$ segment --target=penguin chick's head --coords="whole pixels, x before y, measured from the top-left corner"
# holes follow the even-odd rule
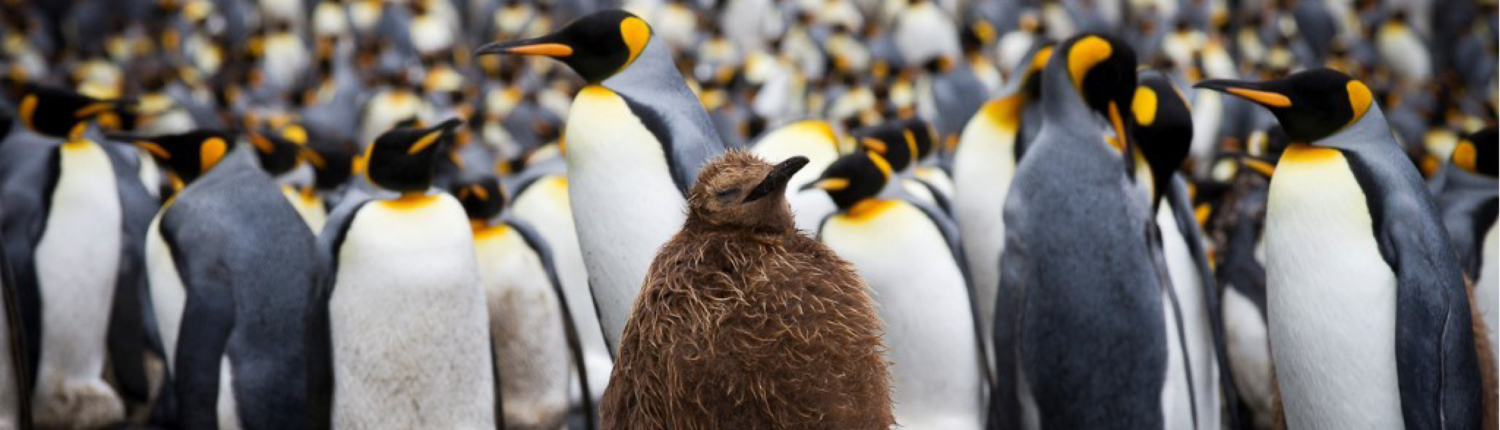
[[[219,163],[229,152],[233,145],[234,139],[219,131],[211,130],[198,130],[185,133],[144,138],[130,139],[135,145],[149,153],[158,162],[166,166],[183,185],[190,183]]]
[[[706,165],[701,170],[688,196],[689,210],[689,224],[760,229],[774,231],[790,231],[795,228],[790,207],[785,198],[785,189],[792,176],[808,163],[807,157],[793,156],[774,166],[747,152],[730,151]]]
[[[1497,175],[1497,142],[1497,129],[1492,126],[1480,130],[1461,139],[1451,155],[1452,162],[1460,168],[1467,171],[1492,177]]]
[[[382,188],[402,192],[424,192],[430,187],[436,162],[442,152],[443,141],[449,138],[462,121],[454,118],[430,128],[396,128],[386,132],[380,136],[368,147],[365,157],[366,172],[371,182]]]
[[[23,125],[40,134],[55,137],[65,137],[82,130],[74,130],[89,120],[117,108],[117,102],[99,100],[68,90],[36,85],[28,85],[17,106],[17,115]]]
[[[1273,113],[1288,136],[1295,142],[1311,143],[1332,135],[1345,127],[1358,121],[1373,106],[1373,96],[1369,88],[1363,83],[1335,70],[1325,68],[1296,73],[1281,79],[1259,82],[1227,80],[1209,80],[1198,83],[1194,86],[1227,93],[1251,101],[1267,108]]]
[[[820,189],[828,193],[841,211],[846,211],[865,199],[875,198],[891,179],[892,168],[885,158],[873,151],[859,151],[844,156],[832,163],[822,174],[818,180],[804,186],[803,190]]]
[[[1128,44],[1113,36],[1095,33],[1086,33],[1074,37],[1066,42],[1059,51],[1065,54],[1053,62],[1065,66],[1074,87],[1090,108],[1107,118],[1112,126],[1118,139],[1117,149],[1129,148],[1130,122],[1126,119],[1136,87],[1136,56]]]
[[[1186,158],[1190,148],[1193,131],[1190,108],[1178,89],[1160,72],[1148,71],[1140,75],[1140,85],[1136,88],[1131,107],[1136,141],[1150,168],[1155,181],[1153,203],[1158,202],[1173,174]]]
[[[458,199],[468,216],[471,220],[482,221],[492,219],[501,212],[506,204],[507,199],[498,179],[492,175],[484,175],[479,177],[463,179],[454,182],[450,187],[450,192]]]
[[[597,84],[630,66],[644,51],[653,34],[651,27],[642,19],[624,10],[612,9],[595,12],[574,20],[555,33],[536,38],[490,43],[479,48],[475,55],[502,54],[540,55],[554,58],[566,64],[591,84]]]

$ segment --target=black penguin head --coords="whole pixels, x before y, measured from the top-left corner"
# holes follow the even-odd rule
[[[315,178],[315,188],[321,190],[330,190],[335,189],[347,182],[353,171],[353,162],[356,152],[352,143],[346,141],[342,143],[332,143],[314,144],[302,149],[302,157],[314,168]]]
[[[249,141],[255,149],[259,160],[263,169],[273,176],[280,175],[290,171],[298,165],[307,142],[307,131],[299,125],[291,124],[282,127],[276,130],[269,130],[251,131],[248,135]]]
[[[821,189],[829,194],[841,211],[846,211],[862,201],[876,197],[891,179],[892,167],[882,156],[872,151],[857,151],[838,159],[825,170],[817,181],[807,184],[803,189]]]
[[[151,154],[156,161],[166,166],[175,178],[174,187],[183,186],[195,180],[215,166],[229,153],[233,146],[235,140],[223,132],[212,130],[198,130],[185,133],[144,138],[136,138],[132,140],[135,145]]]
[[[492,175],[484,175],[476,178],[462,179],[454,182],[450,187],[450,192],[458,199],[470,219],[477,221],[485,221],[493,218],[501,212],[507,203],[507,198],[498,178]]]
[[[1117,138],[1117,149],[1129,148],[1129,141],[1131,122],[1128,118],[1137,80],[1136,73],[1137,62],[1135,54],[1128,44],[1114,36],[1096,33],[1086,33],[1074,37],[1065,42],[1059,50],[1064,55],[1060,62],[1066,69],[1074,87],[1082,97],[1089,108],[1104,116],[1113,127]]]
[[[454,118],[430,128],[395,128],[379,136],[367,149],[364,161],[368,179],[378,187],[405,193],[418,193],[426,191],[431,185],[437,160],[443,151],[443,141],[450,138],[462,121]]]
[[[795,229],[791,209],[785,198],[785,189],[792,176],[808,163],[807,157],[795,156],[772,165],[747,152],[732,150],[707,164],[701,170],[688,196],[690,225],[747,228],[780,232],[788,232]]]
[[[1493,177],[1497,175],[1497,131],[1496,127],[1491,126],[1471,134],[1460,140],[1453,152],[1451,158],[1453,163],[1460,168],[1470,172]]]
[[[1020,80],[1020,91],[1032,100],[1041,100],[1041,87],[1042,73],[1051,57],[1055,47],[1051,42],[1045,42],[1034,50],[1028,61],[1018,65],[1017,70],[1013,75],[1018,75]]]
[[[1150,168],[1154,181],[1153,207],[1159,202],[1172,175],[1184,161],[1190,149],[1193,131],[1190,108],[1180,92],[1161,72],[1149,71],[1140,75],[1140,83],[1133,97],[1131,108],[1134,125],[1135,141]]]
[[[1259,82],[1224,80],[1209,80],[1198,83],[1195,87],[1211,89],[1240,97],[1264,106],[1273,113],[1288,136],[1295,142],[1312,143],[1329,136],[1359,120],[1373,106],[1373,94],[1366,85],[1340,72],[1324,68],[1296,73],[1281,79]]]
[[[862,149],[876,153],[889,162],[892,169],[897,172],[902,172],[917,162],[922,149],[918,147],[917,136],[914,129],[908,128],[907,121],[891,121],[885,123],[852,131],[851,135],[855,137]],[[930,148],[930,136],[927,142]]]
[[[914,117],[897,121],[903,127],[903,138],[909,136],[914,141],[916,149],[916,153],[914,157],[914,163],[919,162],[934,152],[933,130],[927,122],[919,118]]]
[[[82,126],[95,117],[113,110],[118,106],[118,102],[98,100],[72,91],[37,85],[27,85],[17,105],[17,116],[26,127],[40,134],[55,137],[68,137],[72,134],[81,133]]]
[[[490,43],[479,48],[475,55],[502,54],[539,55],[551,57],[563,62],[580,75],[589,83],[596,84],[623,70],[639,57],[652,37],[652,29],[643,19],[623,10],[611,9],[596,12],[574,20],[555,33],[536,38]]]

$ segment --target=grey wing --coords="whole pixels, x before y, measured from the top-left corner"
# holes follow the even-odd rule
[[[1024,230],[1025,217],[1019,209],[1023,206],[1021,193],[1013,193],[1006,200],[1003,216],[1007,226],[1005,244],[998,264],[1000,269],[1000,281],[997,293],[993,331],[996,369],[995,388],[991,395],[990,416],[990,427],[1002,430],[1021,429],[1020,378],[1021,371],[1019,361],[1020,329],[1023,318],[1022,305],[1030,274],[1031,267],[1026,247],[1019,236]]]
[[[180,202],[164,215],[160,227],[162,236],[169,248],[187,293],[172,371],[174,395],[178,402],[178,424],[185,428],[211,428],[217,425],[216,405],[219,393],[221,368],[235,316],[234,300],[229,266],[223,253],[221,229],[211,223],[193,223],[185,225],[180,220],[196,209]]]
[[[140,402],[148,401],[151,388],[145,372],[144,353],[149,349],[161,355],[160,341],[155,335],[154,318],[147,318],[145,301],[149,298],[145,266],[144,243],[148,228],[158,208],[157,203],[138,180],[136,160],[131,152],[109,152],[115,170],[122,212],[122,249],[107,343],[113,369],[120,386],[122,395]]]
[[[1226,347],[1219,292],[1212,269],[1209,265],[1202,242],[1201,233],[1188,196],[1187,183],[1183,175],[1179,173],[1174,176],[1169,188],[1167,197],[1178,228],[1187,242],[1198,272],[1208,311],[1214,345],[1215,358],[1220,370],[1219,375],[1222,399],[1227,408],[1228,421],[1232,427],[1239,425],[1239,412],[1238,392],[1230,372]]]
[[[42,142],[8,141],[9,146],[0,147],[0,160],[11,160],[15,161],[0,184],[0,200],[4,205],[4,215],[0,222],[0,233],[7,259],[10,263],[14,282],[8,286],[14,293],[18,303],[20,324],[27,366],[26,387],[33,387],[37,378],[35,365],[40,360],[40,313],[41,305],[33,251],[44,229],[49,200],[47,193],[54,185],[57,169],[56,145]],[[15,144],[27,144],[27,147],[19,147]],[[13,134],[30,132],[18,131]]]
[[[331,414],[333,391],[333,355],[328,306],[336,280],[338,263],[337,259],[338,251],[358,211],[369,199],[347,201],[334,210],[330,215],[318,239],[319,258],[324,276],[311,292],[311,299],[308,304],[306,322],[306,349],[308,368],[307,375],[308,429],[331,429]]]

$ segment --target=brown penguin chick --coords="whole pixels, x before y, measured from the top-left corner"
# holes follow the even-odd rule
[[[773,166],[748,153],[732,151],[703,167],[689,195],[689,214],[684,226],[656,255],[622,336],[618,357],[601,405],[603,429],[888,429],[894,422],[880,320],[865,284],[848,263],[819,242],[797,231],[784,193],[787,180],[808,161],[800,155]]]

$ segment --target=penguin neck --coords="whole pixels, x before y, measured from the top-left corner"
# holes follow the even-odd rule
[[[597,84],[631,97],[636,100],[644,103],[663,104],[679,102],[678,98],[684,95],[692,95],[683,78],[676,68],[670,54],[658,37],[652,37],[639,56],[622,70]],[[652,98],[665,99],[653,103]],[[697,99],[693,96],[692,103],[697,104]]]
[[[1383,147],[1394,150],[1399,150],[1394,141],[1394,136],[1388,126],[1381,110],[1377,104],[1372,103],[1362,117],[1331,135],[1313,142],[1316,146],[1328,147],[1342,150],[1359,152],[1374,150]],[[1391,145],[1384,145],[1388,141]]]
[[[1102,142],[1102,133],[1092,132],[1100,122],[1095,116],[1091,108],[1087,105],[1064,67],[1064,59],[1055,55],[1046,70],[1042,80],[1041,101],[1043,111],[1046,121],[1055,122],[1060,127],[1077,130],[1086,130],[1092,134],[1099,134]],[[1123,110],[1130,106],[1122,106]]]

